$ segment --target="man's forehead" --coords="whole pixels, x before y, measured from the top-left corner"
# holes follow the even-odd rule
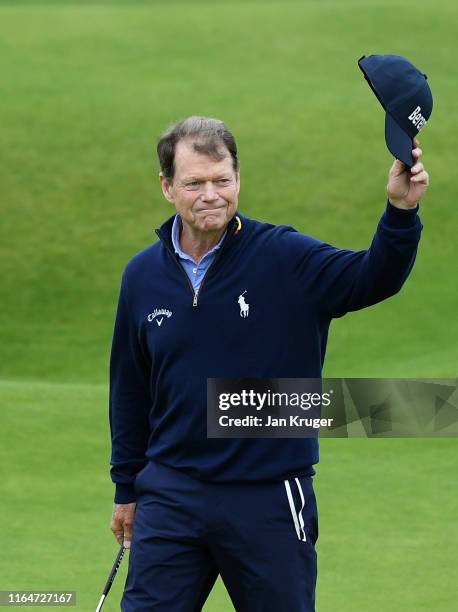
[[[232,159],[229,152],[222,146],[220,150],[225,153],[225,157],[221,160],[216,160],[208,155],[200,153],[194,150],[192,142],[184,141],[179,141],[176,146],[175,151],[175,172],[181,174],[191,174],[199,172],[222,172],[232,170]]]

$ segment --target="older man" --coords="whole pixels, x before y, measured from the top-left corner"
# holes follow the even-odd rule
[[[237,214],[240,174],[235,140],[222,121],[201,117],[190,117],[166,130],[159,142],[160,179],[164,196],[177,212],[156,231],[160,240],[134,257],[126,266],[122,281],[111,356],[110,419],[112,438],[112,478],[117,487],[111,528],[119,542],[131,547],[128,575],[121,606],[125,612],[161,611],[186,612],[200,611],[219,573],[238,612],[303,612],[315,609],[317,511],[312,479],[318,458],[317,439],[206,439],[206,378],[321,377],[330,320],[383,300],[400,290],[413,264],[422,227],[416,211],[428,184],[417,140],[412,153],[416,163],[410,170],[396,159],[389,173],[387,189],[389,200],[368,251],[338,249],[287,227],[258,222]]]

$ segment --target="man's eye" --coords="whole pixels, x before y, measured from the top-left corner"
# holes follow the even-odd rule
[[[228,184],[230,181],[230,179],[226,178],[222,179],[221,178],[218,182],[218,183],[223,184]]]
[[[197,181],[193,181],[186,184],[188,185],[186,186],[191,187],[198,187],[200,183]]]

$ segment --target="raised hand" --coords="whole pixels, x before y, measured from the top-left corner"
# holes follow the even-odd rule
[[[412,153],[415,163],[410,170],[401,160],[395,160],[389,172],[387,188],[388,197],[391,204],[399,208],[406,209],[415,207],[428,188],[429,182],[429,175],[426,171],[421,160],[422,151],[419,147],[419,141],[415,137]]]

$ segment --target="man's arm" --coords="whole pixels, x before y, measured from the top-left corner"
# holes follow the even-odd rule
[[[110,363],[110,384],[109,415],[112,445],[111,462],[111,477],[116,486],[115,497],[115,504],[111,526],[113,532],[118,540],[129,544],[136,499],[134,484],[136,475],[145,465],[147,460],[145,455],[149,437],[149,424],[150,396],[148,382],[150,365],[146,352],[141,345],[130,307],[126,274],[124,272],[120,293],[113,338]]]
[[[421,153],[417,140],[413,155],[417,160],[411,171],[399,160],[394,162],[389,174],[387,190],[389,200],[369,249],[360,251],[342,249],[296,232],[288,232],[287,243],[283,242],[284,252],[298,279],[298,287],[305,289],[307,298],[328,318],[340,317],[349,312],[375,304],[393,295],[399,291],[409,274],[414,262],[422,228],[417,212],[419,199],[428,186],[429,178],[420,161]]]
[[[414,138],[414,147],[412,154],[415,163],[410,169],[400,160],[395,159],[389,172],[387,187],[388,200],[387,209],[380,223],[369,252],[365,254],[360,266],[360,274],[345,308],[346,311],[356,310],[378,302],[395,293],[401,288],[408,276],[414,263],[418,243],[422,226],[417,214],[420,200],[429,185],[429,177],[421,161],[422,151],[419,147],[419,140]]]

